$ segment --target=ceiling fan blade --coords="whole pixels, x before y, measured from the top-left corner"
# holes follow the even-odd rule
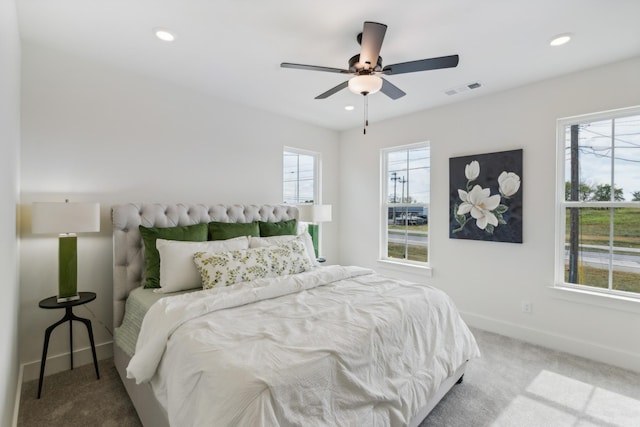
[[[347,87],[348,87],[348,81],[346,81],[342,83],[323,93],[315,97],[315,99],[324,99],[334,94]]]
[[[377,64],[378,59],[386,31],[387,25],[379,23],[366,21],[364,24],[361,41],[361,49],[359,61],[366,68],[365,64],[369,63],[369,68],[374,69]]]
[[[286,63],[284,62],[280,64],[282,68],[300,69],[304,70],[319,71],[337,73],[350,73],[349,70],[328,67],[309,65],[290,63]]]
[[[394,100],[404,96],[406,95],[406,93],[388,81],[382,78],[383,84],[380,90],[380,91],[389,97]]]
[[[384,74],[391,75],[438,69],[457,67],[459,60],[459,55],[449,55],[451,56],[446,56],[420,60],[400,63],[385,66],[382,71]]]

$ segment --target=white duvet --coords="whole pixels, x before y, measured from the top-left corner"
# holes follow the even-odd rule
[[[145,316],[134,355],[127,369],[127,375],[139,383],[150,381],[157,397],[167,410],[171,426],[405,426],[446,378],[464,361],[479,355],[476,342],[447,295],[432,287],[390,279],[358,267],[327,266],[296,275],[253,281],[229,287],[165,298],[154,304]]]

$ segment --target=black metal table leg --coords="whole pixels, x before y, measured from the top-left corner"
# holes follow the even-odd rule
[[[92,329],[91,321],[85,318],[81,318],[71,314],[72,319],[84,323],[87,329],[90,341],[92,353],[97,379],[100,379],[99,371],[96,353],[93,334]]]
[[[40,373],[39,380],[38,393],[37,398],[39,399],[41,395],[41,392],[46,361],[46,358],[50,336],[52,332],[56,327],[70,319],[67,312],[64,317],[54,324],[48,327],[45,332],[45,338],[43,348],[43,353],[41,363]]]
[[[69,317],[69,326],[70,348],[70,369],[73,370],[73,365],[74,367],[73,360],[73,328],[72,321],[73,315],[71,306],[66,308],[66,313],[65,317]]]

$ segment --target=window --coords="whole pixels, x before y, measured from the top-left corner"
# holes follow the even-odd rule
[[[381,259],[390,260],[413,264],[424,265],[428,263],[428,237],[430,182],[430,147],[425,143],[383,150],[382,155],[382,207],[381,224],[382,230]]]
[[[558,124],[558,216],[557,220],[558,240],[556,282],[561,286],[629,297],[640,298],[640,107],[560,120]]]
[[[283,153],[283,202],[287,204],[319,203],[318,196],[318,170],[319,154],[286,147]]]

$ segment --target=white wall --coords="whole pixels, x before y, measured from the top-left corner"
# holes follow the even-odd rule
[[[384,273],[427,282],[424,272],[392,269],[377,263],[380,148],[428,140],[432,146],[431,260],[434,271],[430,282],[450,293],[471,325],[640,370],[640,342],[629,337],[629,325],[640,324],[639,310],[632,305],[622,310],[558,298],[558,292],[547,289],[553,282],[555,122],[557,118],[639,104],[640,58],[372,125],[364,138],[360,128],[339,134],[265,112],[242,107],[190,90],[28,43],[23,45],[23,68],[21,189],[20,304],[20,360],[26,363],[25,378],[36,378],[44,329],[63,314],[37,308],[38,301],[56,293],[57,240],[53,237],[30,234],[30,202],[65,199],[101,202],[103,228],[100,234],[79,236],[79,281],[81,289],[98,292],[98,300],[77,310],[78,315],[91,318],[102,358],[110,354],[112,313],[110,204],[132,201],[152,201],[222,203],[277,203],[281,197],[281,152],[284,145],[322,152],[324,169],[323,202],[334,204],[335,221],[324,225],[324,253],[336,262],[374,267]],[[523,245],[448,240],[448,157],[517,148],[524,148],[524,241]],[[52,338],[48,373],[68,367],[66,332],[62,329]],[[77,350],[89,345],[83,330],[75,332]],[[521,300],[533,302],[533,314],[520,313]],[[78,363],[90,362],[88,351],[79,351]]]
[[[640,323],[640,303],[614,304],[610,307],[598,305],[598,299],[563,299],[561,291],[549,289],[554,279],[555,160],[556,120],[559,118],[640,104],[640,57],[630,60],[447,106],[384,122],[371,124],[366,136],[358,129],[341,134],[340,152],[342,184],[339,210],[341,263],[370,266],[384,272],[435,285],[450,294],[471,325],[640,371],[640,343],[637,330]],[[513,244],[449,239],[448,159],[451,157],[524,148],[523,204],[524,214],[523,244]],[[421,141],[431,141],[431,193],[430,226],[432,278],[427,280],[425,272],[391,270],[377,261],[378,254],[379,170],[381,148]],[[520,311],[523,300],[533,302],[533,314],[525,314]]]
[[[246,108],[180,87],[26,42],[23,46],[23,107],[21,193],[23,208],[21,260],[20,360],[26,362],[25,379],[37,377],[44,329],[64,313],[38,308],[38,301],[57,292],[57,238],[50,236],[32,235],[30,229],[30,202],[73,199],[101,202],[102,229],[99,234],[79,235],[79,289],[98,293],[97,301],[76,309],[78,316],[90,318],[102,358],[110,354],[112,314],[112,252],[109,210],[112,204],[136,201],[161,202],[238,203],[280,203],[282,199],[282,153],[284,145],[321,152],[324,167],[323,198],[324,203],[337,203],[338,177],[337,171],[338,133],[261,111]],[[47,373],[68,368],[68,343],[66,327],[52,336]],[[324,226],[324,246],[326,254],[337,253],[336,225],[329,223]],[[88,347],[86,332],[79,328],[74,334],[79,349]],[[90,362],[87,350],[79,353],[79,363]]]
[[[18,240],[16,232],[16,215],[19,199],[18,189],[19,183],[20,117],[20,49],[15,0],[0,0],[0,154],[0,220],[0,281],[2,293],[0,300],[0,425],[7,426],[12,422],[19,368],[18,359],[18,308],[19,304],[18,293]]]

